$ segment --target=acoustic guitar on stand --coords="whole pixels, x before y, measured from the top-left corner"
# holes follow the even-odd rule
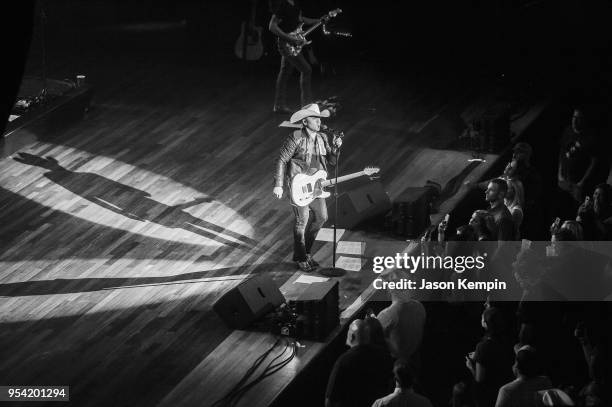
[[[262,27],[255,25],[256,9],[257,4],[256,0],[251,1],[250,21],[243,21],[241,25],[241,32],[239,38],[235,41],[234,52],[237,58],[246,60],[247,61],[255,61],[260,59],[264,53],[264,49],[262,41]]]
[[[297,206],[305,206],[309,204],[317,198],[326,198],[330,196],[330,192],[325,191],[324,188],[335,184],[335,178],[327,179],[327,172],[323,170],[317,170],[313,175],[301,174],[296,174],[291,181],[291,202]],[[367,167],[362,171],[338,177],[337,182],[339,183],[353,179],[362,176],[372,176],[381,170],[377,167]]]
[[[343,11],[339,8],[329,12],[324,16],[315,24],[311,26],[308,30],[304,31],[303,28],[303,23],[300,23],[297,29],[288,34],[298,38],[304,42],[300,45],[296,45],[279,39],[281,46],[288,55],[294,56],[298,56],[304,46],[309,44],[313,41],[307,41],[306,36],[316,29],[322,24],[326,23],[329,19],[335,17]]]

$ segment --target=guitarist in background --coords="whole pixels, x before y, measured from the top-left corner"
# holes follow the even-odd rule
[[[298,68],[300,75],[301,107],[312,102],[311,87],[311,80],[312,68],[302,53],[295,56],[289,55],[281,45],[281,42],[288,42],[297,45],[303,45],[305,41],[293,35],[288,34],[296,29],[301,22],[307,25],[312,25],[317,23],[320,19],[314,19],[303,16],[297,0],[271,0],[272,10],[273,14],[269,23],[269,30],[278,38],[279,44],[278,48],[281,55],[281,59],[280,68],[276,83],[274,107],[274,112],[283,113],[291,113],[291,109],[287,105],[286,101],[287,95],[287,83],[294,69]]]
[[[296,124],[301,123],[302,128],[295,131],[286,138],[276,162],[274,178],[275,182],[273,193],[276,198],[281,199],[283,194],[283,184],[289,185],[292,178],[299,173],[313,173],[321,169],[327,171],[327,166],[336,166],[338,150],[342,144],[342,138],[335,137],[330,145],[326,134],[320,132],[321,118],[329,117],[330,113],[327,109],[320,112],[318,104],[310,104],[293,114],[290,119],[291,123]],[[294,231],[294,251],[293,258],[299,269],[305,272],[313,271],[318,265],[313,259],[310,253],[315,238],[319,230],[328,219],[325,198],[317,198],[308,205],[299,207],[292,204],[292,209],[295,216]],[[310,210],[312,210],[312,218],[310,218]]]

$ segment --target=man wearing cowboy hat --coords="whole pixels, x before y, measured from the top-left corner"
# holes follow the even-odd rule
[[[290,181],[297,173],[312,173],[321,169],[327,171],[328,165],[335,166],[338,150],[342,143],[341,138],[335,136],[330,146],[327,135],[319,132],[321,124],[321,118],[329,117],[330,113],[326,110],[320,111],[318,104],[309,104],[293,114],[290,119],[290,124],[301,124],[301,128],[296,130],[286,138],[276,162],[275,175],[274,174],[275,184],[273,191],[274,197],[282,199],[284,184],[290,185]],[[310,251],[318,232],[327,219],[327,208],[324,198],[317,198],[307,206],[299,207],[292,204],[292,209],[295,216],[294,231],[294,250],[293,259],[302,271],[312,271],[317,267],[317,263],[311,258]]]

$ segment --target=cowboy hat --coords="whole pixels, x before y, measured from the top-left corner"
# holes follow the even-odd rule
[[[294,113],[291,117],[289,121],[292,123],[298,123],[303,119],[309,117],[322,117],[326,118],[330,116],[330,112],[326,109],[322,111],[319,110],[319,106],[316,104],[310,104],[305,106],[300,110]]]

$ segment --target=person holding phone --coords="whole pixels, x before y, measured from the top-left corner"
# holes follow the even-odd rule
[[[587,196],[581,206],[578,208],[576,220],[582,225],[585,233],[585,238],[588,240],[607,241],[612,240],[612,187],[607,184],[598,184],[594,191],[592,199]]]

